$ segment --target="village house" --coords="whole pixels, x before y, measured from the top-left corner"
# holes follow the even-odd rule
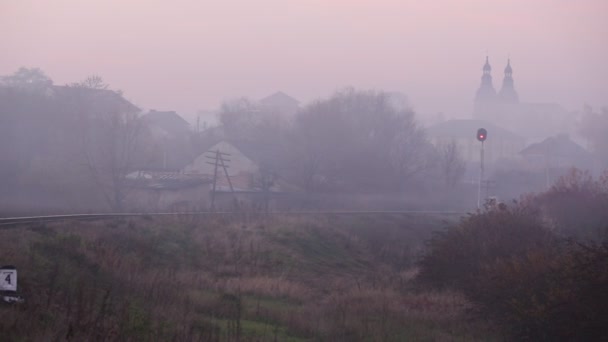
[[[299,101],[281,91],[275,93],[259,100],[258,102],[262,110],[267,110],[267,111],[280,113],[289,117],[291,117],[295,115],[299,109]]]
[[[523,165],[526,170],[533,172],[544,174],[547,187],[568,170],[573,168],[588,169],[592,168],[592,157],[585,149],[573,141],[565,134],[561,134],[530,145],[521,151],[520,154],[524,159]]]
[[[257,157],[255,161],[233,142],[222,140],[211,146],[179,171],[139,171],[133,172],[127,176],[131,190],[130,202],[132,207],[144,210],[184,210],[188,211],[209,210],[213,201],[215,209],[220,208],[230,210],[234,210],[236,206],[251,208],[256,205],[260,206],[260,202],[265,202],[263,206],[269,206],[268,202],[285,191],[289,186],[279,178],[277,174],[266,167],[266,163]],[[243,149],[247,149],[248,144],[243,144]]]
[[[145,168],[160,171],[179,171],[188,163],[192,160],[194,152],[192,146],[192,131],[187,121],[186,121],[174,111],[164,111],[150,110],[149,112],[142,115],[140,119],[145,129],[141,138],[146,141],[147,152],[153,157],[146,161]]]

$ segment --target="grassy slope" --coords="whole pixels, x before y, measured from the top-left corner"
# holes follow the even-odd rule
[[[44,340],[70,338],[77,340],[263,340],[297,341],[316,340],[336,341],[465,340],[487,339],[482,326],[465,319],[466,302],[457,294],[415,292],[410,285],[415,258],[433,229],[438,229],[458,218],[454,216],[398,214],[351,216],[288,216],[254,220],[241,218],[148,218],[78,223],[57,223],[0,231],[0,261],[18,266],[20,292],[28,299],[24,305],[0,306],[0,335],[17,340]]]

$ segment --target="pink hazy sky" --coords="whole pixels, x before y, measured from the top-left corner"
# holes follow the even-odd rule
[[[10,74],[20,67],[41,67],[58,85],[74,82],[93,74],[101,75],[112,88],[123,90],[127,98],[142,108],[173,109],[191,117],[198,109],[215,109],[223,99],[245,96],[257,99],[280,89],[304,102],[323,97],[344,86],[402,92],[406,94],[417,112],[423,114],[445,113],[447,117],[469,117],[472,110],[472,101],[480,80],[482,66],[487,52],[493,67],[494,87],[500,89],[503,70],[509,55],[514,69],[515,86],[523,102],[558,102],[568,109],[579,109],[586,103],[597,107],[608,103],[608,0],[429,0],[425,1],[399,0],[197,0],[61,0],[45,1],[23,0],[0,0],[0,75]]]

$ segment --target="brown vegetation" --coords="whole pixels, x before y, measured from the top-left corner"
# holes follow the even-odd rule
[[[464,340],[486,339],[489,335],[482,324],[467,321],[465,313],[470,304],[459,294],[451,291],[416,292],[410,285],[415,258],[433,227],[437,227],[446,217],[402,215],[366,216],[279,217],[251,220],[233,217],[149,218],[93,222],[40,224],[0,231],[0,259],[14,263],[19,271],[19,290],[26,299],[24,304],[0,306],[0,335],[11,340],[113,340],[288,341],[318,340],[339,341]]]
[[[489,205],[484,210],[463,219],[459,225],[437,234],[429,241],[429,250],[420,262],[419,283],[437,288],[450,288],[463,292],[478,312],[500,324],[504,331],[520,340],[573,340],[600,341],[608,338],[605,328],[608,324],[608,297],[605,292],[608,285],[608,243],[606,236],[608,206],[605,176],[596,181],[579,171],[573,171],[570,176],[562,178],[548,192],[535,196],[530,196],[520,203]]]

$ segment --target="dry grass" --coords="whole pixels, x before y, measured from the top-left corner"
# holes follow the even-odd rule
[[[311,218],[291,216],[253,219],[244,217],[146,218],[74,223],[69,222],[30,226],[0,231],[0,256],[3,262],[15,264],[19,271],[19,287],[27,302],[21,305],[0,307],[0,335],[16,340],[177,340],[225,341],[295,340],[370,341],[428,340],[486,340],[490,335],[482,323],[471,324],[466,315],[468,304],[459,294],[447,292],[415,292],[409,284],[416,270],[412,268],[414,252],[429,234],[429,219],[440,227],[442,218],[429,218],[421,227],[410,217],[394,215],[378,219],[325,216]]]

